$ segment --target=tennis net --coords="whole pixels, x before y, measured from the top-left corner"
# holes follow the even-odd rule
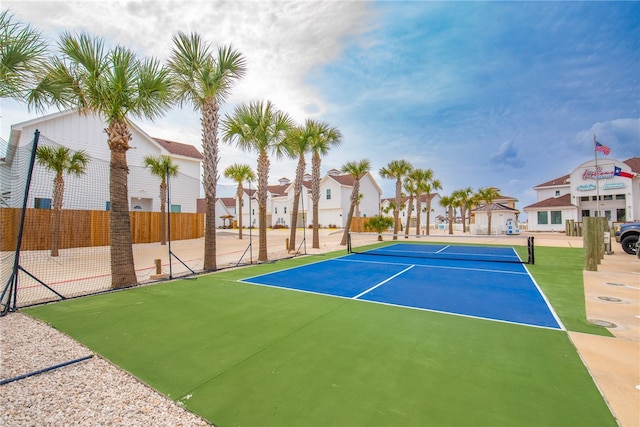
[[[436,241],[432,238],[427,239],[423,237],[415,236],[408,237],[398,235],[396,240],[393,240],[393,235],[386,235],[382,242],[373,244],[359,244],[356,237],[349,233],[347,243],[347,251],[351,254],[359,254],[376,256],[445,259],[450,260],[495,262],[525,264],[534,264],[535,259],[534,236],[519,236],[509,237],[508,241],[494,244],[471,243],[458,240],[449,242]]]

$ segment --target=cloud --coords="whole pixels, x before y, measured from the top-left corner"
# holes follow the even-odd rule
[[[499,146],[498,151],[491,155],[491,161],[499,167],[504,167],[506,166],[517,169],[522,168],[525,164],[524,160],[520,157],[516,146],[513,141],[505,141]]]
[[[574,138],[573,145],[579,148],[585,152],[591,153],[593,149],[593,140],[595,135],[598,141],[612,149],[610,156],[624,160],[626,158],[640,155],[640,118],[621,118],[608,121],[594,123],[589,129],[578,132]]]
[[[178,31],[189,33],[195,30],[214,46],[231,44],[246,57],[248,68],[247,76],[237,84],[228,102],[232,104],[258,99],[269,99],[296,119],[302,121],[310,115],[318,116],[327,109],[322,97],[304,79],[313,68],[332,61],[342,53],[344,41],[351,37],[356,38],[369,31],[374,11],[367,2],[310,2],[194,1],[121,1],[99,2],[90,1],[62,2],[56,1],[38,2],[37,8],[29,1],[6,1],[3,6],[14,11],[17,19],[31,24],[42,31],[54,43],[63,31],[84,32],[104,37],[110,46],[123,45],[142,55],[168,59],[172,46],[172,36]]]

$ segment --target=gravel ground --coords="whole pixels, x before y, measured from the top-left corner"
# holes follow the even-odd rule
[[[210,426],[210,424],[144,384],[129,374],[94,354],[91,359],[0,386],[0,425],[5,426],[191,426]],[[4,380],[62,363],[92,355],[91,351],[64,334],[40,322],[20,313],[12,313],[0,318],[0,380]]]

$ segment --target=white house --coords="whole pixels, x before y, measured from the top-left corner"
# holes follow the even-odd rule
[[[332,170],[320,181],[320,199],[318,205],[320,227],[345,227],[350,204],[350,197],[354,180],[350,175],[342,174],[336,170]],[[281,178],[278,185],[268,185],[267,214],[267,227],[291,227],[291,216],[294,194],[294,184],[287,178]],[[371,174],[366,174],[360,181],[360,192],[362,196],[359,207],[360,216],[372,216],[378,214],[381,190]],[[304,178],[301,189],[297,223],[298,227],[307,227],[312,224],[311,176],[307,174]],[[243,211],[243,228],[252,225],[257,228],[258,222],[258,207],[255,188],[244,188],[244,193],[241,200],[236,201],[237,205],[242,203]]]
[[[6,154],[0,164],[0,192],[2,199],[1,207],[21,207],[24,189],[25,159],[25,154],[33,141],[36,129],[41,133],[38,145],[64,146],[74,150],[85,150],[91,158],[85,174],[79,177],[65,175],[65,192],[63,208],[68,209],[109,210],[109,175],[110,153],[105,132],[106,122],[95,114],[82,115],[74,111],[64,111],[12,125]],[[171,210],[175,212],[196,212],[196,203],[200,189],[200,164],[203,157],[194,146],[150,137],[132,122],[130,129],[132,135],[131,148],[126,154],[129,168],[128,182],[130,209],[144,211],[160,211],[160,180],[144,167],[144,157],[150,156],[168,155],[178,166],[178,176],[170,179],[170,194]],[[29,193],[28,207],[51,208],[53,173],[36,163]]]
[[[640,157],[635,157],[622,161],[610,158],[598,159],[596,168],[596,159],[584,162],[570,173],[533,187],[537,194],[537,202],[524,208],[527,214],[529,231],[564,231],[566,220],[582,221],[583,217],[604,216],[612,222],[640,221]]]
[[[318,205],[318,222],[321,227],[327,227],[332,225],[341,228],[345,227],[351,202],[350,197],[353,189],[354,179],[350,174],[341,174],[337,169],[332,169],[322,179],[320,183],[320,199]],[[360,214],[361,217],[368,217],[377,215],[380,210],[380,206],[382,190],[377,183],[371,174],[367,173],[360,180],[360,185],[359,192],[362,196],[356,209]]]
[[[288,178],[284,177],[279,180],[279,185],[269,185],[267,188],[268,195],[267,202],[267,226],[285,228],[289,227],[291,224],[290,216],[293,203],[293,186]],[[287,190],[291,187],[290,191]]]

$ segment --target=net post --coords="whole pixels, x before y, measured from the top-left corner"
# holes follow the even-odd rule
[[[535,258],[534,251],[535,253],[534,247],[535,249],[534,240],[534,236],[530,236],[527,238],[528,250],[528,263],[530,264],[534,264],[535,262]]]
[[[32,150],[30,154],[29,168],[27,174],[23,199],[20,221],[18,230],[17,241],[14,258],[14,262],[9,279],[0,296],[0,316],[4,316],[10,311],[16,311],[17,307],[18,279],[18,272],[21,268],[20,263],[20,256],[25,226],[29,192],[33,175],[34,167],[36,161],[38,145],[40,137],[40,130],[35,129]],[[2,303],[5,299],[6,294],[6,304]]]

